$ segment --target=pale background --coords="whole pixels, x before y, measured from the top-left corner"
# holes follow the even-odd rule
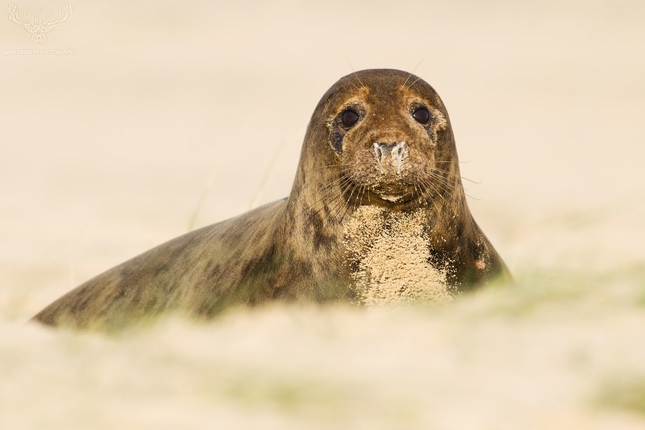
[[[74,14],[49,32],[47,45],[34,45],[25,29],[7,19],[9,2],[0,7],[0,145],[0,428],[77,428],[455,428],[642,428],[645,422],[645,5],[642,1],[461,1],[190,2],[104,1],[74,3]],[[306,125],[319,98],[339,77],[365,68],[395,68],[414,72],[436,88],[449,110],[461,161],[472,213],[513,271],[518,285],[511,289],[482,291],[443,308],[401,309],[366,312],[343,308],[322,310],[281,308],[235,313],[205,326],[175,320],[118,337],[51,331],[25,322],[43,306],[92,276],[194,227],[210,224],[289,194]],[[20,11],[56,12],[61,4],[49,0],[18,3]],[[77,49],[72,55],[17,55],[13,49]]]

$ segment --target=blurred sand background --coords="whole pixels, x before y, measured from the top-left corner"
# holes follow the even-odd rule
[[[28,31],[7,19],[8,2],[0,7],[0,146],[0,429],[201,429],[428,428],[451,429],[644,428],[645,419],[645,3],[639,1],[375,1],[367,2],[221,1],[117,1],[75,2],[73,15],[49,32],[47,45],[32,44]],[[487,289],[445,307],[383,310],[269,308],[234,312],[206,326],[173,320],[116,337],[48,330],[25,322],[46,304],[94,275],[194,227],[211,224],[289,194],[307,122],[320,97],[340,76],[365,68],[395,68],[414,72],[436,88],[448,108],[456,138],[473,214],[513,272],[519,285],[510,289]],[[18,3],[19,10],[56,12],[61,3],[46,0]],[[70,54],[19,54],[19,49],[75,50]]]

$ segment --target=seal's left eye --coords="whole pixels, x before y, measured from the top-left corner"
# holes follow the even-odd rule
[[[354,111],[350,109],[346,110],[342,113],[341,118],[343,125],[350,127],[354,125],[358,120],[360,116]]]
[[[430,114],[427,108],[423,107],[418,107],[412,114],[412,115],[416,121],[422,124],[427,124],[430,119]]]

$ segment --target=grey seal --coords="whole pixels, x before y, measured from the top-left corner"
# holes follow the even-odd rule
[[[91,279],[47,306],[33,318],[44,324],[83,328],[119,328],[162,313],[176,312],[207,320],[234,305],[255,305],[276,300],[317,302],[343,301],[368,306],[420,301],[447,302],[460,294],[497,279],[510,277],[506,266],[471,215],[463,189],[454,137],[446,108],[435,90],[420,78],[402,71],[382,69],[358,71],[342,78],[325,93],[315,109],[306,132],[296,176],[288,198],[268,204],[241,215],[175,238]]]

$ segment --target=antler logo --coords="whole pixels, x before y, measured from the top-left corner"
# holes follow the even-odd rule
[[[53,13],[50,13],[46,22],[43,16],[42,9],[34,12],[32,20],[29,20],[25,12],[22,13],[22,18],[21,20],[17,5],[13,4],[8,6],[10,20],[24,27],[32,36],[31,40],[34,43],[46,44],[48,40],[47,35],[53,28],[55,26],[65,21],[68,17],[72,15],[73,10],[71,4],[62,6],[62,11],[59,6],[58,13],[58,18],[53,21]]]

